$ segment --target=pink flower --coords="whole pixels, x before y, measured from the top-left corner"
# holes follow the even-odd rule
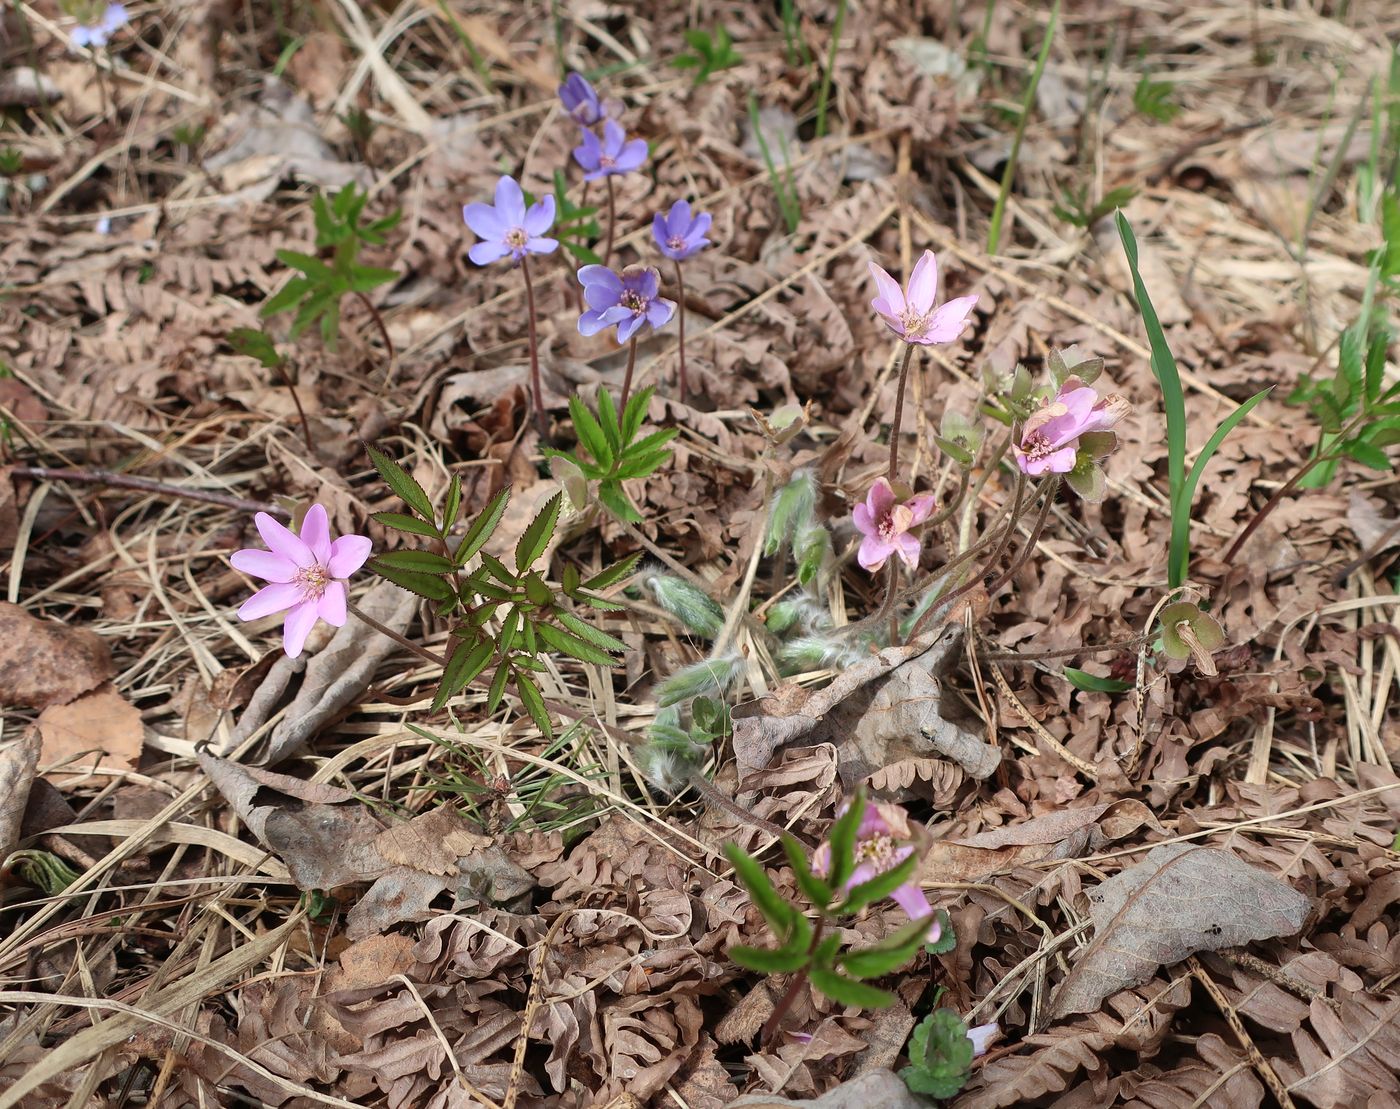
[[[237,610],[240,620],[251,621],[285,610],[284,647],[288,657],[298,657],[318,617],[334,627],[343,626],[347,617],[347,594],[344,582],[364,564],[372,549],[371,539],[357,535],[347,535],[331,541],[326,510],[317,503],[307,511],[299,537],[268,514],[259,512],[255,517],[257,529],[270,550],[245,549],[235,552],[230,560],[234,568],[270,583],[254,594]]]
[[[1020,443],[1012,447],[1021,472],[1031,476],[1039,476],[1048,473],[1068,473],[1076,467],[1082,434],[1109,431],[1128,412],[1128,401],[1115,394],[1101,399],[1095,391],[1076,377],[1068,377],[1054,398],[1046,400],[1025,422]]]
[[[988,1051],[990,1044],[1000,1033],[999,1024],[992,1022],[967,1029],[967,1038],[972,1042],[974,1051],[974,1058],[980,1057]]]
[[[887,479],[879,478],[871,488],[864,503],[856,505],[853,512],[854,525],[864,536],[857,555],[860,566],[872,572],[878,571],[892,554],[897,554],[911,570],[917,567],[921,543],[909,530],[928,519],[936,505],[932,495],[917,495],[902,503],[896,503],[894,493]]]
[[[846,892],[894,868],[911,856],[915,849],[907,814],[897,805],[874,802],[866,805],[858,828],[854,850],[856,866],[842,889]],[[889,895],[912,921],[933,917],[925,943],[935,943],[941,937],[941,923],[933,915],[935,911],[920,886],[915,881],[907,881]],[[830,845],[823,843],[815,852],[812,862],[812,872],[823,877],[830,870]]]
[[[956,339],[963,329],[978,298],[974,295],[954,299],[934,310],[938,281],[936,254],[926,250],[913,268],[907,295],[889,273],[873,262],[868,265],[880,294],[871,301],[871,305],[893,331],[908,343],[927,345],[947,343]]]

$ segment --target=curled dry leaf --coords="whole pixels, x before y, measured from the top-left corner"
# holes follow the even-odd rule
[[[1212,951],[1299,932],[1311,909],[1311,900],[1279,879],[1219,849],[1183,844],[1166,844],[1153,849],[1142,862],[1105,881],[1089,894],[1096,934],[1054,996],[1050,1012],[1057,1017],[1095,1010],[1109,994],[1146,981],[1161,966],[1170,966],[1200,951]]]
[[[38,731],[30,726],[20,738],[0,745],[0,860],[4,859],[18,842],[29,795],[40,753],[41,741]]]
[[[814,692],[786,684],[765,697],[734,711],[734,748],[742,775],[766,767],[776,750],[799,739],[835,744],[839,755],[839,773],[848,787],[886,766],[906,759],[943,756],[958,762],[968,774],[980,779],[991,775],[1000,761],[1000,753],[974,732],[945,715],[940,674],[956,657],[962,631],[956,624],[902,647],[888,648],[840,673],[829,685]]]
[[[19,606],[0,602],[0,706],[41,709],[54,704],[64,704],[96,688],[115,673],[109,649],[100,637],[88,629],[36,618]]]

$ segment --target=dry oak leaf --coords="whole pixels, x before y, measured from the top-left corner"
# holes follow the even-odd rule
[[[92,631],[37,618],[19,606],[0,602],[0,706],[40,709],[68,702],[94,689],[115,673],[108,646]]]
[[[1172,965],[1197,952],[1239,946],[1255,941],[1298,933],[1311,910],[1311,900],[1274,876],[1220,849],[1184,844],[1166,844],[1151,850],[1142,862],[1110,878],[1089,893],[1095,937],[1056,992],[1050,1009],[1053,1017],[1095,1011],[1109,994],[1147,981],[1159,967]]]
[[[89,770],[94,766],[120,770],[133,768],[141,755],[145,734],[140,712],[123,697],[110,682],[68,704],[52,704],[40,713],[36,722],[43,741],[42,761],[47,765],[63,762],[69,764],[63,770],[48,772],[49,777],[66,786],[90,777]]]

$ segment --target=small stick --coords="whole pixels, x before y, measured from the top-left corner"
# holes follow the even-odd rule
[[[527,295],[527,318],[532,397],[537,427],[541,436],[547,437],[548,427],[544,404],[539,364],[536,325],[536,304],[527,256],[522,255],[520,265]]]
[[[373,629],[393,640],[427,661],[444,668],[448,662],[447,658],[417,644],[370,616],[352,602],[347,602],[347,610],[354,616]]]
[[[277,505],[244,499],[210,491],[193,489],[150,479],[106,470],[86,470],[32,466],[14,466],[9,470],[12,477],[30,478],[35,480],[103,485],[180,498],[219,506],[243,512],[265,512],[275,515],[289,515],[287,510]]]
[[[1282,1081],[1251,1038],[1236,1010],[1194,955],[1185,960],[1192,976],[1203,986],[1231,1028],[1257,1074],[1270,1089],[1281,1109],[1295,1109],[1295,1104]]]
[[[685,289],[683,279],[681,262],[677,258],[675,265],[678,293],[677,303],[678,307],[678,351],[679,359],[678,382],[678,399],[684,403],[687,395],[687,372],[685,354]]]

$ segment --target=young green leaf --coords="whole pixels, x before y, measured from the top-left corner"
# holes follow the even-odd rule
[[[593,626],[564,610],[555,610],[555,616],[559,623],[577,636],[606,651],[622,654],[628,650],[627,645],[619,639]]]
[[[552,725],[541,693],[534,680],[524,673],[519,659],[512,660],[513,678],[517,693],[523,706],[541,732],[547,737],[552,737]]]
[[[422,518],[431,523],[436,523],[434,510],[430,500],[420,484],[396,462],[383,452],[372,446],[367,445],[366,449],[372,463],[391,490]]]
[[[850,978],[831,970],[813,965],[809,970],[811,985],[839,1004],[862,1008],[881,1008],[892,1004],[896,999],[893,994]]]
[[[735,870],[735,874],[775,935],[784,940],[796,926],[795,919],[801,914],[778,894],[760,864],[735,844],[728,841],[724,846],[725,855]]]
[[[730,959],[743,968],[765,974],[792,973],[802,968],[806,963],[808,957],[805,951],[794,952],[786,949],[765,949],[742,945],[735,945],[728,948],[727,953]]]
[[[402,550],[390,552],[377,556],[374,561],[377,566],[413,573],[427,575],[440,575],[450,573],[453,569],[452,563],[446,558],[432,552],[417,550]]]
[[[405,514],[385,511],[372,514],[372,519],[384,526],[398,531],[434,539],[441,538],[438,528],[433,524]]]
[[[605,589],[623,580],[631,574],[642,557],[641,552],[636,552],[600,572],[582,583],[582,588],[594,591]]]
[[[912,1092],[942,1099],[954,1098],[967,1082],[974,1054],[974,1048],[965,1023],[956,1013],[948,1009],[935,1009],[916,1028],[908,1044],[908,1055],[912,1064],[900,1070],[900,1076]]]
[[[466,640],[459,642],[445,666],[441,683],[432,705],[432,712],[440,711],[452,697],[464,689],[484,670],[494,654],[495,646],[491,639],[485,638],[476,643]]]
[[[797,885],[813,904],[817,908],[824,909],[829,906],[835,895],[833,890],[827,882],[813,873],[807,859],[806,850],[792,836],[785,836],[782,841],[783,848],[793,869]]]
[[[456,595],[451,584],[440,576],[404,571],[385,565],[378,559],[372,559],[368,566],[376,573],[404,589],[435,602],[445,602],[455,600]]]
[[[896,866],[870,879],[851,888],[837,911],[853,914],[858,912],[868,905],[888,896],[911,879],[919,860],[916,854],[912,854]]]
[[[570,397],[568,403],[575,430],[579,441],[593,458],[605,468],[610,468],[615,456],[597,419],[588,409],[579,396],[575,395]]]
[[[562,490],[552,495],[527,527],[517,543],[515,550],[515,564],[517,571],[523,571],[543,555],[555,530],[562,502]]]
[[[934,920],[934,913],[924,918],[910,922],[872,947],[846,952],[838,957],[837,962],[846,973],[858,979],[876,978],[892,972],[912,960],[919,952]]]
[[[830,863],[828,880],[835,889],[842,889],[855,867],[854,848],[866,804],[864,789],[858,789],[847,805],[846,809],[834,823],[829,836]]]
[[[617,660],[607,653],[579,637],[546,623],[540,623],[537,628],[539,636],[551,647],[582,661],[609,667],[617,665]]]
[[[1073,667],[1065,666],[1064,671],[1066,679],[1076,688],[1083,691],[1113,693],[1126,691],[1133,688],[1133,684],[1113,678],[1101,677]]]
[[[493,534],[504,512],[511,494],[511,486],[503,486],[488,502],[470,526],[453,555],[453,562],[460,568],[477,553]]]

